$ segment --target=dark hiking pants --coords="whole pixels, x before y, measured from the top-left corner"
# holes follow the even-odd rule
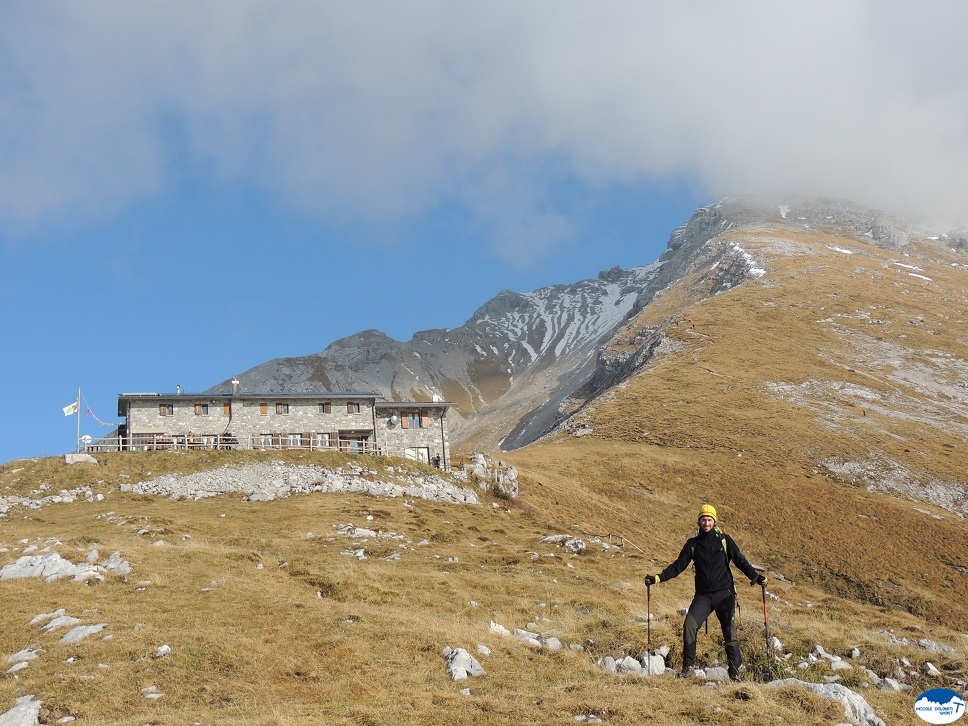
[[[696,658],[697,636],[700,627],[714,611],[721,625],[730,676],[736,676],[742,663],[734,616],[735,610],[735,593],[724,590],[711,593],[696,593],[685,618],[683,642],[683,670],[693,667]]]

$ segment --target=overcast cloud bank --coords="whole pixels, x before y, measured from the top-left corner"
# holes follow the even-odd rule
[[[188,173],[268,190],[277,204],[313,218],[418,215],[449,203],[474,212],[494,237],[552,239],[567,233],[567,215],[552,204],[549,190],[566,179],[597,186],[685,178],[714,195],[787,191],[841,197],[907,216],[926,216],[953,225],[965,222],[963,194],[968,182],[968,49],[956,34],[968,25],[968,6],[952,2],[911,5],[890,2],[784,3],[499,2],[483,4],[428,2],[353,4],[220,0],[208,2],[9,4],[0,13],[0,223],[11,229],[75,215],[106,216],[179,184]]]

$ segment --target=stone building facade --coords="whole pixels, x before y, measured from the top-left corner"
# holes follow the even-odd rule
[[[136,450],[174,448],[305,449],[401,456],[449,469],[450,456],[447,432],[447,411],[456,404],[446,402],[387,401],[373,392],[303,393],[242,393],[237,388],[231,393],[203,394],[122,393],[118,398],[118,415],[126,421],[119,429],[119,448]]]

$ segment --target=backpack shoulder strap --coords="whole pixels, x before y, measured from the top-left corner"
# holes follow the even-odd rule
[[[728,563],[729,563],[729,554],[727,540],[726,536],[718,526],[714,530],[721,544]],[[699,534],[694,534],[689,537],[690,552],[694,557],[695,545],[695,540]]]

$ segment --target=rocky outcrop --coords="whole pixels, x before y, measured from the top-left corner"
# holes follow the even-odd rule
[[[822,684],[807,682],[791,678],[770,682],[769,687],[788,687],[793,686],[807,689],[827,700],[838,701],[844,705],[846,719],[856,726],[886,726],[885,722],[877,716],[868,702],[859,694],[839,684],[834,683]]]
[[[243,493],[248,501],[260,502],[287,497],[294,494],[358,492],[377,496],[408,497],[464,504],[479,504],[480,500],[474,491],[460,487],[438,476],[418,476],[409,474],[390,466],[382,473],[365,469],[351,462],[346,471],[338,471],[310,465],[287,465],[279,463],[261,463],[238,467],[225,466],[215,470],[182,475],[165,475],[140,483],[120,485],[120,491],[125,492],[163,496],[175,499],[201,499],[231,492]]]
[[[121,559],[120,554],[116,552],[101,564],[96,564],[98,554],[95,549],[88,558],[88,562],[75,564],[55,552],[39,555],[25,555],[0,568],[0,581],[36,577],[41,578],[48,582],[63,578],[70,578],[77,582],[101,582],[107,573],[126,575],[132,571],[130,565]]]
[[[519,487],[516,469],[502,461],[494,461],[490,454],[477,452],[471,455],[468,463],[464,465],[464,473],[477,482],[478,489],[485,490],[491,489],[498,497],[511,499],[516,498],[519,492]]]

